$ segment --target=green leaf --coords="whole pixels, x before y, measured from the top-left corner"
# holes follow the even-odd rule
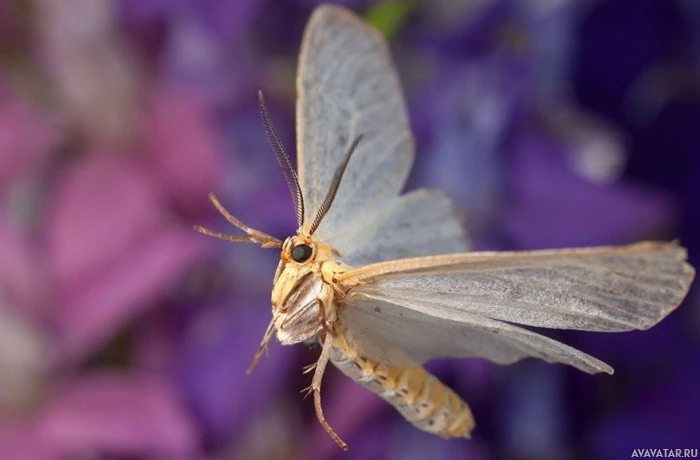
[[[387,1],[378,3],[367,10],[365,14],[366,19],[382,33],[387,40],[391,40],[407,17],[410,10],[409,1],[404,1],[396,0],[394,1]]]

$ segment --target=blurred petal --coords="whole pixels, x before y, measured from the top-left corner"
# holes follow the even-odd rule
[[[261,3],[259,0],[239,0],[235,1],[223,0],[196,0],[191,3],[197,6],[198,10],[205,21],[209,24],[210,28],[218,34],[221,39],[229,45],[240,38],[248,31],[251,26],[256,13]]]
[[[177,395],[166,381],[154,376],[134,374],[99,373],[81,377],[64,385],[56,390],[51,401],[47,404],[37,427],[45,439],[66,458],[81,458],[99,453],[142,458],[190,459],[197,446],[194,427],[178,401]]]
[[[470,237],[479,237],[481,233],[488,232],[499,201],[498,191],[501,187],[500,150],[504,135],[511,121],[513,109],[519,96],[518,86],[510,84],[499,60],[492,59],[485,62],[449,67],[449,74],[428,91],[417,114],[418,124],[427,131],[423,139],[428,138],[426,145],[420,148],[422,155],[418,155],[413,173],[417,186],[432,187],[438,184],[453,197],[465,211]]]
[[[273,396],[272,403],[259,410],[242,429],[230,447],[226,449],[224,454],[217,457],[218,460],[233,459],[295,459],[308,458],[300,455],[300,441],[302,434],[301,412],[297,410],[298,406],[284,397],[286,395],[282,392]]]
[[[121,0],[120,5],[124,17],[130,24],[139,23],[170,22],[181,19],[184,15],[200,23],[223,45],[230,49],[235,42],[245,36],[252,24],[259,7],[263,3],[259,0],[238,0],[234,1],[226,0]]]
[[[323,390],[322,402],[326,418],[335,431],[352,446],[359,443],[366,444],[368,436],[371,440],[371,433],[377,431],[377,426],[372,424],[372,421],[383,416],[394,410],[390,405],[364,387],[343,375],[339,371],[327,369],[324,379],[325,384],[334,383]],[[328,435],[314,416],[310,421],[310,433],[307,437],[306,451],[315,459],[331,458],[338,453],[338,447]],[[311,399],[307,398],[308,404],[312,403]]]
[[[576,27],[577,15],[585,6],[586,1],[557,0],[551,1],[541,1],[536,0],[520,2],[516,10],[518,14],[518,25],[523,27],[530,57],[530,64],[534,78],[532,91],[539,102],[567,97],[570,90],[569,86],[568,73],[576,56],[574,52],[576,36]]]
[[[156,193],[146,176],[128,159],[113,153],[97,152],[79,159],[66,170],[56,185],[51,197],[46,224],[50,265],[59,283],[71,285],[97,270],[108,266],[137,240],[151,233],[164,218]]]
[[[321,444],[315,444],[308,442],[306,446],[306,455],[300,457],[311,460],[319,460],[366,459],[390,459],[390,443],[391,425],[382,418],[376,417],[365,422],[362,431],[351,436],[336,427],[334,423],[329,421],[331,425],[349,445],[350,449],[348,453],[341,451],[338,447],[329,437],[321,428],[327,439],[317,438]],[[314,417],[311,421],[314,425],[320,425]]]
[[[33,420],[9,421],[0,421],[0,458],[4,459],[21,460],[62,460],[62,456],[51,447],[47,441],[38,435]]]
[[[37,307],[36,302],[45,287],[40,270],[38,258],[27,237],[11,228],[1,212],[0,214],[0,298],[9,304],[12,308],[23,309],[27,313]]]
[[[11,181],[15,180],[17,176],[30,173],[41,167],[50,154],[56,135],[50,123],[38,112],[28,104],[16,97],[5,95],[6,89],[0,87],[0,141],[0,192],[4,191]]]
[[[11,40],[20,28],[21,24],[20,5],[14,2],[0,2],[0,38],[3,42]]]
[[[0,297],[0,412],[12,412],[24,410],[36,402],[43,387],[45,373],[47,369],[47,361],[46,344],[38,332],[21,318],[4,307]]]
[[[612,126],[567,104],[555,104],[544,108],[542,112],[543,120],[549,128],[563,144],[563,154],[567,156],[570,168],[578,175],[593,182],[612,182],[619,179],[624,169],[627,158],[622,137]]]
[[[179,308],[180,304],[171,305],[169,301],[166,306],[138,321],[138,329],[132,344],[134,364],[139,367],[161,373],[169,373],[172,368],[172,364],[175,358],[175,349],[176,345],[173,330],[172,308]]]
[[[687,367],[649,391],[640,394],[626,395],[626,404],[617,411],[609,415],[607,419],[596,425],[590,434],[593,458],[605,459],[629,458],[634,449],[645,448],[667,449],[697,447],[697,419],[700,412],[700,400],[697,396],[697,390],[700,386],[700,361],[697,354],[691,355]]]
[[[621,182],[602,184],[587,180],[577,175],[566,165],[565,158],[554,143],[533,135],[526,135],[517,142],[511,167],[510,192],[513,200],[505,215],[505,226],[519,247],[533,249],[549,247],[581,246],[625,243],[635,239],[648,237],[670,224],[673,206],[669,197],[652,189]]]
[[[451,459],[469,459],[478,460],[495,457],[485,455],[484,449],[477,440],[458,439],[446,440],[432,434],[418,430],[409,423],[397,416],[393,420],[390,431],[383,441],[388,447],[390,454],[385,457],[391,460]]]
[[[183,393],[187,395],[190,406],[197,415],[201,424],[213,439],[220,441],[232,435],[263,407],[275,400],[275,395],[283,391],[289,391],[290,380],[288,376],[290,372],[301,372],[293,358],[298,349],[282,348],[271,341],[268,358],[263,357],[252,375],[246,375],[246,370],[259,343],[269,318],[269,307],[265,308],[265,300],[253,296],[237,300],[238,309],[220,305],[206,310],[192,323],[185,340],[177,376]]]
[[[566,434],[569,428],[563,391],[563,379],[566,368],[539,362],[530,362],[513,368],[497,403],[498,430],[502,433],[499,451],[507,458],[567,458],[567,449]]]
[[[61,2],[50,0],[38,0],[32,3],[38,16],[37,27],[40,51],[62,103],[62,110],[81,131],[100,141],[119,142],[131,140],[137,131],[138,81],[135,65],[120,39],[116,25],[114,3],[108,0],[65,0]]]
[[[207,193],[214,188],[223,167],[223,153],[213,128],[214,124],[211,115],[195,97],[173,87],[162,85],[153,90],[146,125],[147,145],[146,156],[153,176],[176,203],[189,209],[198,209],[205,204]]]
[[[208,242],[189,228],[168,230],[164,228],[133,245],[119,257],[112,260],[109,267],[104,268],[83,279],[82,283],[64,292],[54,312],[54,318],[62,345],[62,351],[70,359],[78,358],[110,337],[128,322],[147,309],[154,307],[158,299],[173,289],[191,266],[204,255]]]
[[[374,3],[378,0],[338,0],[333,2],[350,8],[366,6],[370,4]],[[325,2],[321,0],[295,0],[304,5],[315,6]]]
[[[130,22],[148,22],[160,19],[173,9],[179,7],[183,2],[180,0],[120,0],[119,3],[121,11],[125,19]]]
[[[227,168],[222,187],[222,197],[226,197],[225,205],[235,211],[235,215],[243,221],[272,234],[290,234],[296,230],[293,207],[283,176],[268,143],[262,126],[256,98],[252,97],[245,105],[227,113],[222,122],[227,144],[235,154]],[[280,139],[290,152],[294,150],[294,121],[289,111],[282,111],[282,105],[274,98],[268,98],[266,102]]]

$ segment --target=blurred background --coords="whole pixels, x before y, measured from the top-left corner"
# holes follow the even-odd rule
[[[343,455],[317,424],[311,402],[299,393],[311,382],[301,367],[314,362],[319,351],[274,344],[251,378],[244,374],[270,316],[270,289],[278,252],[207,239],[191,230],[194,222],[228,230],[205,198],[210,189],[245,223],[281,238],[295,232],[295,217],[287,189],[259,120],[255,91],[264,90],[275,123],[289,149],[294,150],[294,80],[301,33],[316,0],[7,0],[0,3],[0,459],[81,459],[548,459],[629,458],[634,448],[698,448],[700,419],[700,308],[696,294],[652,331],[617,334],[554,332],[548,334],[605,360],[617,370],[614,376],[591,376],[569,368],[529,360],[504,368],[480,360],[435,362],[427,366],[471,403],[478,425],[471,441],[446,441],[415,430],[388,405],[332,368],[325,374],[323,399],[327,418],[352,449]],[[405,91],[418,151],[409,187],[443,187],[459,202],[476,249],[512,250],[628,243],[641,239],[680,239],[696,265],[700,257],[700,2],[689,0],[446,0],[420,2],[343,1],[378,27],[389,41]]]

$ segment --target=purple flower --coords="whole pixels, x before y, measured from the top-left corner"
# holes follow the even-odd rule
[[[697,395],[697,387],[700,380],[700,363],[695,355],[688,354],[685,368],[674,373],[669,379],[643,389],[637,393],[625,395],[631,408],[627,410],[615,410],[608,412],[606,416],[592,426],[589,434],[592,451],[596,458],[609,459],[632,455],[633,449],[646,448],[653,449],[688,448],[696,446],[696,421],[700,405]]]
[[[110,142],[127,142],[133,139],[138,127],[138,78],[135,64],[125,49],[117,31],[111,4],[105,0],[70,0],[59,3],[41,0],[36,3],[37,37],[42,63],[52,79],[52,91],[61,105],[61,115],[71,128],[77,130],[92,139]]]
[[[6,377],[0,391],[0,409],[4,414],[0,430],[0,450],[6,458],[62,458],[66,456],[108,454],[189,459],[198,450],[199,436],[172,383],[163,376],[152,375],[136,367],[85,373],[78,367],[101,347],[168,296],[191,269],[192,265],[206,254],[209,241],[198,236],[184,218],[175,213],[177,207],[194,214],[189,197],[198,196],[204,201],[209,182],[217,177],[221,155],[206,121],[207,111],[177,89],[156,87],[152,111],[146,119],[154,126],[136,156],[124,150],[102,146],[79,150],[59,168],[50,168],[46,158],[56,154],[50,129],[35,115],[15,103],[5,107],[9,115],[13,110],[20,115],[0,124],[0,131],[15,126],[30,139],[24,158],[3,162],[0,176],[4,177],[0,213],[0,280],[0,315],[3,329],[1,371]],[[12,152],[15,134],[9,130],[2,147]],[[15,203],[42,203],[19,212]],[[174,132],[179,140],[171,145]]]
[[[191,424],[167,382],[158,377],[138,374],[90,373],[55,384],[41,410],[17,420],[0,422],[0,455],[4,458],[36,458],[57,459],[77,456],[86,457],[102,454],[156,458],[190,459],[197,448],[197,440]]]
[[[224,164],[220,137],[216,136],[212,128],[214,121],[213,113],[197,97],[186,90],[172,85],[158,83],[149,94],[149,102],[145,119],[146,144],[143,150],[143,154],[148,175],[155,181],[155,185],[180,212],[184,211],[192,215],[198,215],[208,193],[221,177],[221,172]]]
[[[146,23],[150,25],[156,22],[168,22],[180,16],[187,16],[196,20],[202,21],[206,28],[216,34],[217,39],[230,45],[243,38],[247,32],[258,9],[262,2],[255,0],[228,1],[224,0],[148,0],[144,1],[128,0],[120,0],[121,12],[128,23]]]
[[[176,379],[208,439],[220,443],[233,438],[248,425],[257,412],[278,403],[279,396],[289,390],[290,374],[300,373],[300,363],[294,358],[301,349],[282,348],[273,343],[269,346],[269,357],[262,359],[251,376],[247,376],[245,372],[261,339],[271,313],[264,296],[237,294],[224,304],[204,306],[188,324],[185,334],[180,345],[181,354],[175,360]]]
[[[643,238],[670,223],[673,203],[670,197],[651,188],[622,182],[610,183],[595,182],[577,174],[566,162],[566,146],[537,133],[523,133],[513,143],[508,179],[508,194],[512,198],[505,211],[504,226],[508,235],[518,247],[537,249],[551,247],[566,247],[625,243],[635,239]],[[591,218],[596,224],[591,226]]]
[[[202,256],[206,242],[199,239],[187,226],[169,225],[163,196],[158,195],[148,177],[134,164],[115,153],[95,152],[65,172],[52,195],[47,220],[48,264],[57,285],[53,293],[59,297],[50,315],[67,355],[71,357],[82,356],[155,301],[158,296],[172,289],[193,261]]]

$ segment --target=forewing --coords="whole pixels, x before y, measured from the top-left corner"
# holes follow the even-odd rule
[[[400,303],[429,301],[433,305],[442,307],[435,309],[435,315],[447,315],[453,310],[467,312],[488,318],[539,327],[601,331],[624,331],[636,329],[647,329],[657,323],[680,304],[687,292],[694,275],[694,269],[685,262],[686,251],[675,243],[646,242],[629,246],[521,252],[480,252],[383,262],[347,272],[339,280],[347,285],[360,284],[355,290],[367,289]]]
[[[471,253],[384,262],[353,270],[340,275],[338,281],[350,288],[343,314],[348,330],[355,328],[367,337],[375,337],[407,350],[412,358],[421,361],[439,357],[481,356],[498,363],[509,363],[527,356],[569,364],[588,372],[611,371],[605,364],[577,350],[510,323],[542,327],[604,331],[619,331],[650,328],[678,306],[688,291],[695,271],[685,261],[686,251],[675,243],[646,242],[629,246],[545,251]]]
[[[469,248],[467,238],[457,209],[451,199],[441,191],[421,189],[394,198],[383,207],[370,209],[355,218],[352,223],[346,226],[333,237],[333,246],[338,251],[343,262],[351,266],[361,266],[387,260],[467,251]]]
[[[333,243],[333,235],[369,209],[383,206],[400,192],[410,169],[413,156],[413,143],[401,90],[386,44],[378,32],[347,10],[338,6],[322,5],[315,10],[304,33],[297,80],[297,148],[299,177],[305,201],[305,225],[308,229],[328,190],[334,172],[345,152],[358,135],[363,135],[349,163],[332,207],[323,220],[316,234],[319,239]]]

